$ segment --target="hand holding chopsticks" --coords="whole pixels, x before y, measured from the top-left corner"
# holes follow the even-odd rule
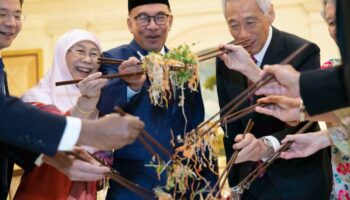
[[[108,177],[122,186],[128,189],[138,195],[144,199],[151,200],[155,198],[155,194],[153,192],[146,189],[124,178],[120,175],[118,171],[109,166],[103,161],[99,158],[81,148],[79,152],[74,151],[72,152],[67,152],[68,155],[72,155],[73,156],[77,159],[93,164],[99,163],[102,166],[109,168],[110,171],[106,174]],[[89,158],[86,156],[87,154]]]

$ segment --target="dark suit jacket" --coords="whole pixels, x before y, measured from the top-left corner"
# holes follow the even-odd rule
[[[251,187],[246,193],[244,199],[314,199],[329,199],[331,187],[331,173],[330,162],[325,149],[308,158],[288,160],[279,160],[269,168],[263,177],[256,180]],[[226,155],[229,159],[233,153],[232,146],[236,135],[243,132],[249,118],[252,118],[255,123],[252,132],[257,138],[268,135],[274,135],[278,140],[282,140],[286,135],[295,133],[302,126],[294,127],[289,127],[284,123],[272,117],[255,113],[229,124],[227,128],[228,137],[224,139]],[[219,103],[221,108],[247,88],[247,78],[240,73],[227,68],[221,60],[217,59],[217,90],[219,99]],[[278,64],[307,41],[296,36],[278,30],[273,27],[273,34],[271,42],[264,57],[262,64]],[[319,48],[313,43],[310,48],[298,58],[291,63],[299,71],[304,71],[314,69],[320,67],[319,58]],[[229,182],[231,186],[236,185],[243,177],[252,169],[252,163],[247,163],[236,165],[230,173]],[[246,101],[239,109],[249,106],[249,101]],[[315,125],[311,130],[318,129]]]
[[[12,173],[14,162],[26,170],[28,170],[32,167],[35,160],[39,154],[27,150],[53,155],[56,151],[65,127],[65,118],[63,117],[52,115],[38,110],[21,102],[20,100],[9,96],[0,95],[0,171],[1,175],[0,188],[0,200],[5,200],[8,192],[12,176]],[[7,93],[8,95],[8,89],[7,84],[5,84]]]

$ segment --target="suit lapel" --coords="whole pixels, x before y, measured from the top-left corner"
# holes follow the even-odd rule
[[[4,72],[4,78],[5,92],[6,96],[9,96],[10,95],[8,85],[7,78],[7,74],[5,70]]]
[[[263,59],[261,66],[262,67],[266,64],[277,64],[283,59],[282,56],[283,50],[285,47],[284,48],[284,43],[281,43],[282,39],[282,35],[280,31],[277,29],[273,27],[272,29],[273,31],[272,38],[269,46],[268,47]]]

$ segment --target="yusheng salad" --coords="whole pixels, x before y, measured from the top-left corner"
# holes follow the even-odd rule
[[[167,173],[167,178],[166,185],[157,187],[154,190],[158,198],[163,200],[178,199],[189,199],[191,200],[196,199],[211,200],[218,199],[213,196],[213,193],[209,194],[212,190],[211,183],[204,177],[202,175],[203,170],[206,170],[205,174],[211,173],[218,175],[216,171],[216,163],[219,152],[217,143],[219,139],[216,135],[217,129],[213,129],[210,123],[197,130],[193,130],[185,135],[182,139],[181,146],[177,147],[172,157],[172,163],[156,163],[147,166],[155,167],[159,178],[161,173]]]
[[[179,106],[183,106],[185,101],[184,92],[186,85],[192,91],[197,91],[198,84],[199,80],[199,64],[198,57],[190,49],[190,45],[180,45],[179,47],[171,49],[169,52],[164,55],[156,53],[151,53],[144,57],[142,61],[143,67],[147,72],[151,85],[148,91],[152,104],[158,106],[168,106],[168,100],[173,97],[171,90],[172,84],[175,88],[180,88],[182,92],[180,98]]]

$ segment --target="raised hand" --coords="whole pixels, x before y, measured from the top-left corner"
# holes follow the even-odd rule
[[[82,128],[80,136],[78,140],[78,144],[86,145],[94,147],[100,150],[109,150],[122,148],[125,145],[133,143],[139,135],[141,131],[144,127],[144,123],[136,117],[129,115],[122,116],[118,114],[111,114],[96,120],[90,121],[84,120],[82,124]]]
[[[291,146],[288,150],[289,151],[282,152],[280,157],[285,159],[300,158],[306,157],[313,154],[319,150],[331,145],[331,141],[328,135],[328,130],[324,130],[322,131],[304,134],[291,135],[287,135],[285,139],[281,142],[284,143],[289,142],[293,142]]]
[[[75,147],[73,152],[86,160],[87,161],[78,160],[75,156],[71,155],[61,152],[57,153],[56,155],[52,157],[44,156],[43,159],[44,162],[54,167],[69,177],[73,181],[94,181],[99,180],[105,177],[105,174],[109,172],[109,168],[102,166],[93,158],[79,147]]]
[[[131,57],[126,61],[122,62],[118,69],[120,74],[127,73],[129,73],[141,70],[141,67],[140,62],[137,58],[133,57]],[[122,78],[128,85],[132,90],[136,91],[140,89],[143,85],[146,79],[146,75],[144,74],[140,75],[127,77]]]
[[[263,87],[256,92],[257,95],[282,95],[290,97],[300,97],[300,88],[299,86],[300,72],[296,71],[291,65],[265,65],[264,68],[263,72],[260,77],[266,76],[266,74],[270,74],[274,76],[276,81],[269,84],[264,87]]]
[[[300,117],[300,109],[301,99],[299,98],[292,98],[284,96],[283,96],[272,95],[267,97],[259,99],[258,103],[268,104],[268,106],[263,107],[259,106],[255,107],[255,111],[260,113],[272,116],[280,120],[285,122],[290,125],[293,126],[297,125]]]
[[[243,135],[241,134],[237,135],[235,138],[235,142],[237,142],[237,143],[233,145],[233,149],[240,149],[240,151],[237,156],[236,163],[240,163],[248,161],[259,161],[266,154],[268,150],[266,146],[262,140],[261,139],[257,139],[253,134],[249,133],[243,139]]]
[[[223,60],[228,68],[232,70],[238,71],[245,75],[249,79],[254,82],[256,82],[259,78],[260,74],[262,70],[253,62],[250,56],[246,50],[241,46],[229,44],[225,44],[227,45],[220,45],[219,47],[220,49],[225,48],[223,49],[229,50],[229,53],[226,53],[220,56],[221,60]]]

